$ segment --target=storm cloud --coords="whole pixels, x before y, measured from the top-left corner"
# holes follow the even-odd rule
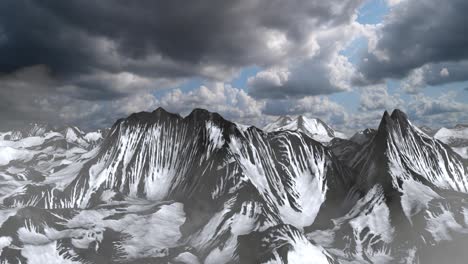
[[[359,22],[360,9],[366,0],[292,0],[174,1],[144,0],[139,1],[109,0],[95,1],[5,0],[0,3],[0,129],[9,127],[11,123],[38,122],[74,123],[85,127],[109,126],[117,118],[133,112],[152,109],[161,106],[176,112],[187,112],[196,107],[204,107],[237,121],[258,124],[276,115],[289,114],[319,115],[322,119],[341,124],[348,123],[365,124],[366,120],[376,120],[379,111],[396,105],[404,109],[407,102],[386,88],[384,83],[389,77],[401,81],[401,89],[408,93],[420,93],[424,87],[468,80],[468,36],[465,32],[467,2],[455,0],[441,4],[433,0],[389,1],[389,14],[376,25],[364,25]],[[351,120],[348,113],[352,105],[330,99],[335,93],[360,92],[354,105],[361,116]],[[345,50],[359,38],[368,38],[368,50],[358,49],[357,62]],[[239,87],[234,81],[246,69],[258,69],[240,81]],[[441,110],[436,101],[424,104]],[[414,115],[428,115],[434,112],[427,110]],[[459,107],[451,112],[465,110]]]
[[[265,0],[247,1],[157,1],[145,0],[136,2],[132,1],[107,0],[101,1],[59,1],[7,0],[0,3],[0,21],[2,36],[0,72],[11,72],[19,68],[39,64],[46,64],[56,75],[67,76],[78,73],[90,73],[98,69],[110,72],[118,72],[127,71],[141,75],[170,77],[202,75],[218,77],[208,71],[205,67],[223,65],[219,68],[234,68],[252,64],[263,66],[276,63],[302,46],[309,36],[310,30],[322,26],[330,26],[347,22],[359,1],[269,1]],[[274,44],[277,38],[284,38],[285,42],[284,50],[278,51]]]
[[[148,0],[136,1],[110,0],[97,1],[8,0],[0,2],[0,73],[5,77],[29,69],[47,71],[47,78],[54,82],[41,89],[34,89],[35,83],[24,82],[32,86],[21,91],[7,84],[1,88],[3,93],[9,93],[9,99],[1,98],[5,119],[9,112],[20,113],[25,119],[27,115],[26,107],[41,107],[36,102],[41,99],[51,101],[51,96],[72,99],[74,104],[93,102],[103,104],[137,94],[148,95],[152,90],[174,88],[192,78],[200,78],[210,81],[229,81],[244,67],[253,65],[266,69],[284,64],[313,53],[319,48],[313,35],[317,28],[334,28],[349,24],[362,0],[330,1],[308,1],[304,0],[284,1],[277,0],[197,1],[153,1]],[[330,93],[325,86],[315,93]],[[28,119],[35,119],[37,115],[31,114]],[[27,89],[35,92],[24,93]],[[8,104],[7,100],[17,104]]]
[[[371,46],[369,53],[363,54],[359,69],[370,83],[378,82],[385,78],[402,79],[416,69],[426,66],[425,71],[429,84],[437,84],[458,81],[468,80],[468,73],[465,69],[468,56],[468,37],[466,33],[468,2],[464,0],[454,0],[442,2],[433,0],[414,0],[410,1],[402,1],[391,8],[390,13],[384,20],[380,27],[376,29],[374,42]],[[450,67],[454,74],[440,74],[441,69]]]

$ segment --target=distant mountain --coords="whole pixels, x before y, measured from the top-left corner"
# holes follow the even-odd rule
[[[367,128],[367,129],[360,131],[354,134],[349,140],[354,142],[360,145],[362,145],[370,141],[376,133],[377,132],[375,129]]]
[[[86,133],[79,128],[75,126],[66,126],[62,127],[54,126],[48,124],[42,123],[31,123],[22,127],[22,128],[9,131],[0,132],[0,140],[16,141],[31,137],[44,137],[48,136],[51,137],[55,136],[59,136],[65,139],[67,143],[75,145],[86,149],[90,149],[98,145],[104,138],[108,132],[108,129],[101,129],[94,131]]]
[[[32,183],[36,185],[46,182],[55,182],[67,179],[72,180],[75,175],[69,173],[74,165],[81,164],[89,158],[90,151],[99,145],[102,141],[104,136],[102,131],[93,132],[86,134],[75,127],[56,128],[42,124],[30,124],[20,129],[0,133],[0,178],[2,181],[0,188],[0,195],[4,195],[18,188],[20,188]]]
[[[303,133],[320,142],[326,143],[330,142],[334,138],[345,138],[346,136],[342,133],[338,132],[334,130],[324,122],[322,120],[314,118],[308,118],[304,116],[300,115],[295,117],[287,116],[283,116],[279,117],[276,121],[265,126],[263,130],[267,132],[284,131],[288,130],[295,131],[299,131]]]
[[[468,242],[468,174],[465,162],[449,146],[431,137],[411,123],[403,112],[396,110],[390,115],[386,111],[377,130],[368,129],[358,133],[349,140],[341,139],[323,123],[302,117],[281,119],[268,127],[268,131],[238,125],[204,109],[194,109],[186,118],[159,108],[152,112],[140,112],[118,120],[95,148],[71,151],[84,140],[99,139],[99,133],[88,136],[76,128],[13,140],[5,139],[0,142],[29,153],[1,166],[2,175],[10,187],[1,187],[0,260],[11,263],[41,262],[46,263],[326,263],[463,263],[468,256],[463,246]],[[331,139],[326,146],[316,141],[317,133]],[[67,142],[59,145],[48,142],[53,138]],[[24,172],[35,169],[40,175]]]
[[[437,139],[452,147],[452,149],[465,159],[468,159],[468,125],[462,125],[458,124],[453,128],[442,128],[437,131],[433,137]]]

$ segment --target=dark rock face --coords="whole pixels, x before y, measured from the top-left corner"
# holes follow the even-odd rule
[[[428,260],[432,252],[459,252],[450,243],[467,240],[468,223],[465,219],[468,197],[467,171],[459,158],[450,148],[416,129],[402,112],[396,109],[391,115],[385,112],[378,130],[365,130],[349,140],[335,138],[326,147],[302,132],[288,130],[268,133],[254,127],[242,128],[214,113],[198,108],[185,118],[159,108],[152,112],[135,113],[116,122],[98,148],[78,158],[76,164],[63,164],[51,177],[33,172],[27,174],[25,186],[11,192],[2,199],[3,209],[8,216],[0,228],[0,236],[6,237],[1,259],[30,258],[41,248],[59,259],[90,263],[251,263],[298,263],[312,261],[316,263],[415,263]]]

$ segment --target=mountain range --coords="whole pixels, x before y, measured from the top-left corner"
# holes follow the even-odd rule
[[[365,129],[348,138],[320,120],[302,116],[282,117],[262,129],[238,125],[204,109],[194,109],[186,118],[159,108],[152,112],[140,112],[116,121],[110,129],[86,133],[75,127],[58,128],[45,125],[31,124],[22,129],[0,133],[0,260],[8,263],[288,263],[466,263],[468,238],[468,161],[465,155],[468,139],[466,127],[460,125],[452,129],[443,128],[431,135],[414,125],[402,111],[385,112],[377,129]]]

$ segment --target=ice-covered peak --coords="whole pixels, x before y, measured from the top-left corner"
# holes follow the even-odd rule
[[[295,131],[299,131],[307,135],[320,142],[330,142],[334,137],[345,138],[344,134],[341,133],[334,130],[324,122],[317,118],[310,118],[300,115],[295,117],[287,116],[283,116],[279,117],[276,121],[265,126],[263,130],[267,132],[284,131],[288,130]]]

